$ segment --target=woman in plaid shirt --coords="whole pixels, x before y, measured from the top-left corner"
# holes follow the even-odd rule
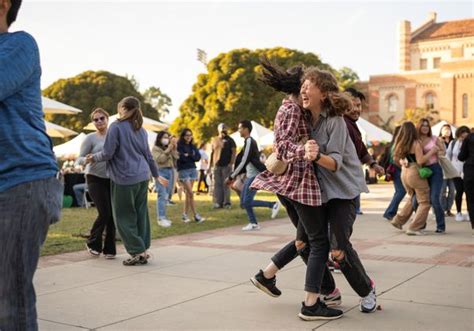
[[[266,190],[277,194],[278,198],[285,207],[292,222],[298,229],[298,238],[305,237],[301,232],[306,232],[306,241],[310,248],[307,264],[305,287],[306,295],[299,317],[304,320],[337,319],[344,313],[340,310],[329,308],[319,299],[322,279],[329,253],[328,226],[324,209],[322,205],[321,193],[312,161],[316,159],[318,154],[318,148],[314,140],[309,140],[311,115],[300,106],[299,94],[303,72],[302,66],[297,66],[284,70],[272,64],[266,58],[261,62],[264,69],[261,81],[278,91],[285,92],[288,96],[283,102],[277,113],[275,123],[275,138],[274,149],[278,158],[289,165],[284,175],[277,176],[268,171],[263,172],[257,176],[252,185],[253,189]],[[297,256],[296,242],[292,241],[274,255],[271,262],[264,271],[260,270],[251,280],[254,285],[271,296],[278,297],[281,293],[277,287],[275,274],[285,265]],[[307,141],[303,146],[302,141]]]

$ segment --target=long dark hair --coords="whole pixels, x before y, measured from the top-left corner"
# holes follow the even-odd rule
[[[402,159],[408,156],[414,143],[418,140],[418,131],[413,123],[408,121],[403,123],[401,127],[400,131],[395,140],[395,145],[393,155],[398,158]]]
[[[268,86],[279,92],[282,92],[296,96],[298,96],[300,92],[301,86],[301,79],[303,75],[304,70],[302,65],[298,65],[285,69],[271,62],[267,57],[263,56],[260,61],[260,64],[263,68],[261,77],[257,78],[262,82]]]
[[[418,136],[418,138],[421,138],[421,128],[425,122],[426,123],[427,123],[429,127],[429,131],[427,135],[429,137],[433,136],[432,135],[432,131],[430,121],[426,118],[421,118],[418,122],[416,128]]]
[[[319,69],[315,67],[310,67],[305,70],[302,81],[308,80],[316,86],[322,93],[326,93],[327,96],[322,103],[322,108],[328,110],[328,114],[330,117],[337,116],[342,116],[345,112],[353,107],[350,97],[346,94],[339,91],[339,87],[336,79],[334,75],[328,71]]]
[[[160,131],[159,133],[158,131],[155,141],[155,146],[159,147],[163,149],[164,149],[168,148],[162,144],[161,141],[164,135],[168,135],[169,137],[169,133],[166,131]]]
[[[450,130],[450,135],[446,138],[448,138],[448,144],[453,140],[454,140],[453,132],[450,125],[449,124],[444,124],[441,128],[440,127],[439,138],[442,138],[444,142],[445,137],[442,135],[442,131],[444,127],[448,127]]]
[[[122,117],[122,116],[117,120],[122,121],[128,120],[132,125],[134,130],[137,131],[141,129],[143,124],[143,117],[140,106],[140,101],[136,98],[132,96],[129,96],[124,98],[119,102],[118,107],[122,107],[126,109],[127,113]]]
[[[181,131],[179,141],[180,143],[184,143],[184,144],[186,143],[184,139],[184,137],[189,131],[192,135],[192,133],[191,129],[187,128],[186,128]],[[191,139],[189,144],[193,145],[193,138]]]

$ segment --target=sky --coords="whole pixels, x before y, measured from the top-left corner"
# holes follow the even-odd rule
[[[24,30],[33,35],[39,44],[42,64],[42,89],[59,79],[72,77],[86,70],[106,70],[116,74],[134,76],[139,83],[142,93],[148,86],[157,86],[172,99],[171,113],[165,120],[170,121],[179,114],[179,106],[190,93],[199,73],[207,72],[205,66],[197,60],[197,48],[206,50],[209,60],[221,53],[240,48],[258,49],[280,46],[318,54],[322,60],[337,69],[346,66],[352,68],[362,80],[367,80],[370,75],[398,72],[398,42],[397,24],[404,19],[412,22],[412,30],[422,24],[431,12],[438,12],[437,22],[473,18],[473,4],[469,1],[368,1],[309,1],[301,2],[279,1],[215,1],[211,2],[191,1],[80,1],[68,0],[56,1],[24,0],[17,21],[10,31]]]

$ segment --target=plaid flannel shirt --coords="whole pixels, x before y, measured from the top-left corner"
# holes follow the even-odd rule
[[[281,195],[305,205],[314,206],[319,206],[322,204],[321,193],[312,162],[304,160],[304,146],[299,143],[304,139],[308,139],[310,135],[309,123],[310,121],[310,114],[301,108],[295,103],[289,100],[285,99],[277,113],[274,127],[275,137],[273,149],[277,154],[278,158],[288,163],[287,171],[282,176],[276,176],[267,170],[259,174],[252,183],[251,188],[256,189],[269,191]]]

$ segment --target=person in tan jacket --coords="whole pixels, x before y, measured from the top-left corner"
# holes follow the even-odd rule
[[[177,143],[176,138],[171,138],[168,132],[164,131],[160,131],[157,135],[152,151],[153,158],[157,165],[160,176],[169,181],[169,185],[168,186],[172,184],[174,165],[179,156],[177,149]],[[168,187],[163,185],[160,183],[156,183],[156,190],[158,194],[157,205],[157,215],[158,217],[157,222],[159,226],[166,227],[171,227],[171,222],[166,215],[166,207],[169,196]]]

